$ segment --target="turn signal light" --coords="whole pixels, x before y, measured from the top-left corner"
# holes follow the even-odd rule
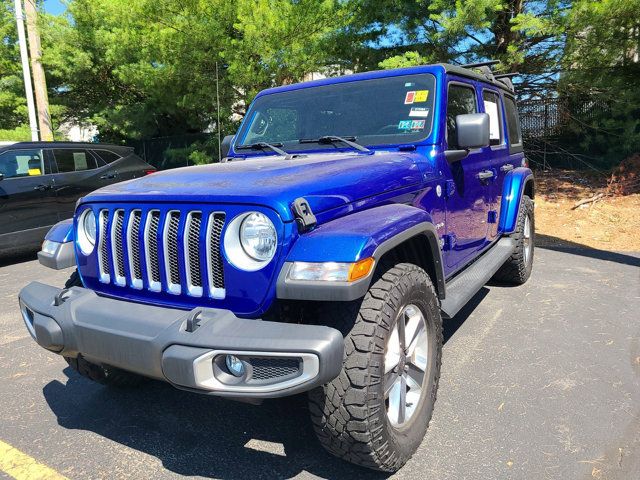
[[[370,273],[373,267],[374,263],[374,257],[369,257],[354,263],[349,267],[348,281],[352,282],[365,277]]]

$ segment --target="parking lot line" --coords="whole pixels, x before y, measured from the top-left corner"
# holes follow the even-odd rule
[[[35,459],[4,442],[0,440],[0,471],[5,473],[17,480],[39,480],[43,479],[50,480],[67,480],[65,477],[49,467],[40,463]]]

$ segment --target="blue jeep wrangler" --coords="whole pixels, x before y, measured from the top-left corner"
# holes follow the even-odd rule
[[[54,226],[39,253],[42,263],[53,268],[78,267],[63,289],[34,282],[22,289],[18,299],[27,328],[39,346],[63,356],[78,373],[102,383],[132,384],[147,376],[165,381],[181,389],[253,402],[307,392],[312,423],[322,445],[333,454],[360,465],[386,471],[397,471],[418,448],[432,415],[440,373],[443,338],[442,319],[453,317],[487,281],[522,285],[531,274],[534,245],[534,180],[525,158],[511,79],[494,75],[487,66],[464,67],[442,64],[366,73],[285,86],[262,91],[252,103],[237,134],[225,142],[228,150],[223,163],[166,171],[99,189],[78,201],[74,219]]]

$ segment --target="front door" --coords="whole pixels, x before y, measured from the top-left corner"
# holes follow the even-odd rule
[[[447,236],[445,241],[446,263],[450,270],[456,270],[472,259],[474,253],[485,245],[487,237],[487,219],[490,206],[488,202],[491,178],[486,178],[487,172],[491,171],[491,164],[482,149],[474,149],[461,161],[444,166],[450,169],[446,176],[452,181],[452,188],[447,188],[446,219]],[[477,94],[474,82],[449,81],[446,119],[447,125],[447,143],[449,149],[457,149],[457,136],[455,118],[459,115],[479,112]]]
[[[49,228],[58,221],[58,217],[53,190],[55,183],[48,164],[43,155],[42,149],[17,149],[6,151],[0,154],[0,223],[0,248],[27,247],[41,242]]]

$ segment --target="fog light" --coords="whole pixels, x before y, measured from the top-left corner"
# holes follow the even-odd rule
[[[231,374],[237,377],[240,377],[244,375],[245,369],[244,363],[240,359],[234,355],[226,355],[225,361],[227,368]]]

